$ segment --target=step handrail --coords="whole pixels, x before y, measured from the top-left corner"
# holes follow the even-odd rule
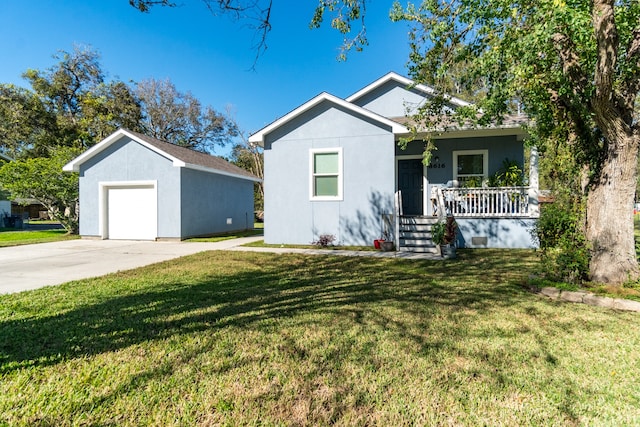
[[[395,194],[394,201],[394,243],[397,250],[399,249],[400,245],[400,218],[403,214],[402,205],[402,197],[401,190],[397,190]]]

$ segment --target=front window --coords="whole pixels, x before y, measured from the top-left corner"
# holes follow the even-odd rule
[[[459,182],[461,186],[480,186],[484,180],[486,180],[488,176],[488,150],[469,150],[465,151],[453,151],[453,162],[454,174],[453,178]]]
[[[311,150],[311,169],[312,173],[311,182],[311,200],[342,200],[342,153],[341,149],[323,149],[321,150]]]

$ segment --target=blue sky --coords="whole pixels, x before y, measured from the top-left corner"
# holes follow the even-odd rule
[[[189,91],[204,103],[222,112],[230,105],[237,121],[246,132],[253,133],[323,91],[342,97],[349,95],[390,71],[405,75],[408,53],[407,24],[390,22],[388,15],[393,0],[373,0],[367,3],[368,36],[370,44],[363,52],[351,52],[346,62],[336,61],[342,36],[325,24],[321,30],[307,28],[317,1],[273,0],[272,29],[267,39],[268,49],[258,60],[255,70],[251,71],[256,51],[252,49],[255,35],[252,29],[225,16],[212,16],[201,0],[182,0],[178,8],[154,8],[151,13],[143,14],[128,5],[128,0],[0,0],[0,83],[12,83],[27,87],[20,75],[28,68],[45,69],[56,63],[52,56],[59,50],[72,51],[74,44],[88,45],[100,53],[102,67],[109,77],[137,81],[152,77],[158,79],[169,78],[181,92]]]

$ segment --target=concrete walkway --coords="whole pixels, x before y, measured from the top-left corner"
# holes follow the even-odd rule
[[[262,240],[262,235],[215,242],[166,242],[81,239],[39,244],[0,248],[0,294],[17,292],[64,283],[70,281],[100,276],[119,271],[132,269],[155,263],[209,250],[225,250],[280,253],[296,253],[313,255],[357,256],[417,259],[441,259],[438,255],[397,252],[359,251],[307,249],[251,247],[242,247],[247,243]]]
[[[265,247],[247,247],[235,246],[228,249],[235,251],[265,252],[276,253],[292,253],[312,255],[323,255],[346,256],[362,257],[385,258],[441,260],[444,259],[440,255],[431,253],[420,253],[402,252],[362,251],[342,250],[320,249],[308,249]]]

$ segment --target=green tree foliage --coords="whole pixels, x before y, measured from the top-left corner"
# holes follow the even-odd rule
[[[34,156],[39,157],[46,157],[49,152],[61,146],[88,148],[113,132],[119,127],[124,127],[134,130],[140,130],[141,110],[139,101],[128,85],[119,81],[105,81],[104,74],[100,67],[98,54],[88,49],[77,47],[71,53],[62,51],[53,57],[59,61],[54,66],[44,71],[31,69],[26,71],[23,76],[30,83],[32,90],[21,88],[11,85],[0,85],[0,147],[15,158]]]
[[[41,100],[48,112],[56,117],[56,130],[51,133],[47,149],[57,146],[72,146],[87,149],[122,126],[133,130],[140,130],[138,124],[141,118],[141,111],[139,102],[128,86],[120,81],[106,82],[99,61],[98,53],[90,49],[76,46],[72,53],[61,51],[53,58],[59,60],[54,66],[44,71],[29,69],[24,74],[25,79],[30,83],[34,93]],[[40,153],[47,152],[41,149]]]
[[[50,157],[39,157],[23,159],[5,163],[0,168],[0,181],[4,189],[8,190],[13,198],[26,198],[35,199],[47,209],[51,217],[59,221],[67,231],[74,234],[78,232],[78,214],[77,210],[78,196],[78,173],[68,173],[61,171],[64,165],[79,154],[79,149],[70,147],[58,147],[50,151]]]
[[[234,144],[231,155],[231,162],[240,167],[252,173],[256,176],[263,180],[264,178],[264,159],[263,150],[256,144],[252,144],[243,139],[241,143]],[[264,211],[264,181],[255,183],[254,188],[255,211]]]
[[[136,93],[141,102],[143,117],[140,123],[143,133],[158,139],[199,151],[212,153],[217,145],[225,145],[238,135],[237,125],[225,115],[218,112],[209,106],[204,107],[190,92],[182,93],[178,91],[170,80],[162,80],[148,79],[137,84]]]
[[[36,150],[40,147],[47,146],[57,129],[55,115],[48,110],[42,100],[31,91],[8,84],[0,84],[0,150],[11,157],[16,158],[23,154]]]
[[[520,106],[534,121],[531,132],[543,156],[568,159],[572,170],[577,172],[578,190],[585,200],[585,208],[576,233],[584,232],[590,252],[590,276],[594,281],[620,283],[639,276],[633,239],[632,203],[635,191],[640,130],[636,104],[640,81],[640,4],[637,0],[551,1],[544,2],[455,0],[451,1],[428,0],[416,5],[395,3],[391,18],[410,22],[413,27],[410,34],[411,54],[410,72],[416,81],[433,85],[442,90],[440,83],[456,67],[465,63],[463,82],[484,81],[486,95],[479,100],[475,109],[461,109],[458,113],[460,119],[476,122],[480,127],[500,120]],[[433,105],[427,105],[416,119],[424,121],[433,116]]]

